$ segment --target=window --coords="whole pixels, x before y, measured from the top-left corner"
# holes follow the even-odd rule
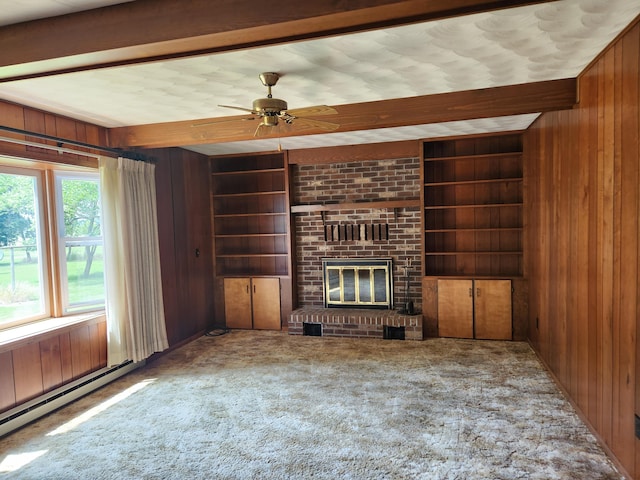
[[[43,184],[40,172],[17,169],[2,168],[0,172],[0,327],[17,322],[22,319],[28,320],[45,316],[49,308],[47,292],[47,268],[42,251],[43,225]]]
[[[104,307],[104,277],[102,241],[100,220],[99,181],[97,174],[82,174],[56,173],[56,217],[58,221],[58,240],[62,305],[64,313],[92,310]]]
[[[103,254],[101,230],[98,174],[93,172],[57,171],[3,166],[0,161],[0,329],[45,318],[104,309],[104,285]]]

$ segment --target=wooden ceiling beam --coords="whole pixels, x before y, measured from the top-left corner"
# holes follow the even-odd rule
[[[317,119],[336,123],[340,125],[335,133],[415,125],[427,124],[570,109],[576,104],[576,79],[566,79],[440,94],[334,106],[339,111],[337,115],[318,117]],[[217,143],[253,140],[258,121],[240,121],[247,116],[233,116],[112,128],[109,132],[109,146],[120,148],[140,147],[149,148]],[[300,122],[291,127],[281,123],[270,136],[260,138],[271,138],[327,133],[323,130],[307,126]]]
[[[548,2],[553,0],[363,0],[353,2],[281,0],[277,3],[252,0],[219,1],[203,0],[139,0],[91,10],[0,27],[0,82],[4,82],[119,65],[124,65],[270,45],[469,14],[485,11]]]
[[[312,165],[353,162],[375,160],[386,160],[404,158],[414,158],[420,156],[420,142],[417,140],[407,140],[405,141],[385,142],[365,144],[333,146],[316,148],[300,149],[290,150],[288,153],[288,164]]]

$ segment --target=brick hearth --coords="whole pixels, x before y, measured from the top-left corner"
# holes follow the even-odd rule
[[[404,327],[405,340],[423,340],[422,323],[422,315],[405,315],[392,310],[344,309],[314,307],[304,307],[290,313],[288,323],[288,334],[303,335],[303,323],[316,324],[322,324],[322,336],[383,338],[384,326]]]

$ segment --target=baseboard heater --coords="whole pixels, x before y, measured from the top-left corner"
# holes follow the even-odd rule
[[[105,368],[87,375],[18,406],[12,409],[0,414],[0,438],[13,431],[75,400],[107,384],[144,364],[144,361],[136,363],[129,361],[115,367]]]

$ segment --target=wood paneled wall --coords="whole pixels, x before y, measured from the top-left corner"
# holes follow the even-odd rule
[[[640,307],[640,257],[639,253],[640,179],[639,157],[640,117],[639,109],[640,27],[637,23],[580,76],[579,83],[579,105],[575,110],[543,114],[525,134],[526,229],[528,233],[526,253],[530,293],[529,337],[533,346],[588,422],[632,478],[640,479],[640,442],[634,434],[634,414],[640,414],[640,393],[637,338]]]
[[[106,322],[103,316],[95,320],[59,330],[53,333],[39,335],[27,341],[18,342],[9,348],[0,348],[0,411],[5,411],[106,366]]]
[[[213,253],[211,237],[210,174],[208,157],[178,148],[145,151],[156,161],[156,173],[159,239],[167,336],[171,347],[175,347],[196,336],[202,335],[214,322]]]
[[[0,125],[36,133],[43,134],[95,145],[107,145],[107,129],[98,126],[15,104],[0,101]],[[97,167],[97,159],[79,155],[61,154],[51,150],[0,141],[0,155],[6,155],[45,161],[91,167]],[[28,137],[0,130],[0,137],[16,138],[18,139],[55,145],[54,141],[45,141],[32,137]],[[88,149],[64,145],[77,150],[89,151]]]

